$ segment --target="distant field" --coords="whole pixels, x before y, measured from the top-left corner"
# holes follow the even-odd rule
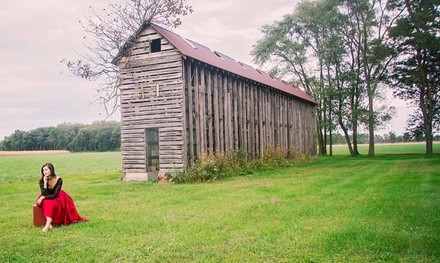
[[[386,154],[424,154],[426,150],[425,149],[425,142],[417,142],[415,143],[393,143],[379,144],[375,144],[375,154],[381,155]],[[349,155],[349,151],[347,145],[333,145],[333,155]],[[368,144],[362,144],[358,145],[358,149],[361,155],[368,155]],[[433,142],[433,149],[434,153],[440,153],[440,142]],[[328,154],[329,152],[329,146],[328,149]]]
[[[423,151],[424,145],[384,145],[377,148],[379,154],[375,157],[360,156],[355,158],[342,154],[332,156],[319,156],[315,161],[279,169],[202,184],[162,185],[150,182],[124,182],[120,180],[121,152],[5,156],[0,156],[0,262],[81,262],[305,262],[440,262],[440,154],[436,144],[436,154],[428,156],[411,151]],[[54,229],[46,234],[32,224],[32,206],[39,191],[37,183],[41,165],[50,160],[64,180],[63,188],[71,194],[81,215],[90,218],[89,222]]]
[[[83,153],[71,153],[63,151],[45,151],[43,152],[14,152],[10,154],[6,154],[0,155],[0,183],[4,182],[33,180],[37,180],[41,174],[41,166],[45,163],[49,162],[54,164],[57,173],[61,176],[68,176],[82,174],[90,174],[108,172],[117,172],[121,173],[121,152]]]
[[[26,155],[33,155],[50,154],[65,154],[70,153],[69,151],[65,150],[48,150],[46,151],[0,151],[0,156],[7,156]]]

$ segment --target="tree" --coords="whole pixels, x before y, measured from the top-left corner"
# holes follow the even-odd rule
[[[118,69],[112,62],[118,53],[124,49],[125,45],[131,45],[134,40],[133,36],[142,25],[149,22],[154,22],[163,24],[167,26],[176,27],[181,24],[179,16],[184,16],[194,11],[191,6],[187,5],[186,0],[124,0],[117,3],[107,1],[108,8],[97,11],[92,9],[92,15],[79,22],[86,33],[83,44],[85,51],[79,54],[79,58],[75,60],[62,60],[73,75],[84,79],[99,82],[98,95],[97,102],[103,105],[107,115],[111,115],[117,110],[119,103],[118,78]]]
[[[336,7],[327,19],[327,25],[328,29],[327,37],[323,42],[324,59],[327,70],[327,74],[326,78],[328,83],[327,92],[330,96],[329,102],[332,103],[329,107],[330,113],[334,113],[334,120],[342,131],[351,156],[355,156],[359,154],[357,147],[357,139],[358,125],[361,108],[360,101],[362,97],[362,85],[360,78],[359,50],[354,49],[352,34],[357,31],[353,30],[351,19],[338,10],[340,3],[337,1],[328,1],[328,5]],[[330,156],[331,154],[331,140],[332,136],[330,136]],[[352,136],[350,136],[350,127],[352,130]],[[332,121],[332,114],[328,117]]]
[[[395,133],[393,132],[389,132],[389,140],[391,143],[395,143],[397,141],[397,137]]]
[[[390,0],[390,10],[401,9],[406,10],[398,20],[396,25],[390,29],[390,36],[395,40],[400,54],[399,59],[395,64],[391,76],[392,83],[395,87],[394,93],[402,99],[413,101],[417,105],[420,110],[419,114],[415,114],[409,121],[412,125],[412,132],[416,140],[420,138],[420,134],[424,134],[426,146],[426,154],[433,154],[432,141],[433,143],[433,130],[440,130],[440,34],[440,0],[420,0],[416,1],[402,0]]]
[[[387,0],[343,0],[343,9],[351,19],[356,28],[353,41],[360,55],[360,63],[362,67],[362,75],[365,86],[366,96],[368,100],[367,104],[368,108],[368,114],[369,148],[368,155],[373,157],[375,153],[374,140],[374,132],[380,119],[377,114],[383,111],[375,110],[375,102],[376,98],[380,92],[379,88],[383,80],[390,63],[395,57],[395,51],[387,45],[388,41],[388,30],[390,26],[394,24],[399,14],[398,11],[392,13],[387,11]],[[388,118],[381,118],[386,120]]]
[[[369,128],[370,148],[369,154],[374,156],[374,128],[390,119],[390,111],[386,108],[381,108],[377,110],[374,102],[379,99],[379,87],[387,67],[392,58],[389,54],[393,54],[392,50],[385,46],[387,25],[394,23],[384,12],[385,3],[379,0],[317,0],[315,1],[304,1],[297,6],[293,13],[284,16],[283,20],[263,27],[264,38],[258,41],[251,53],[258,64],[271,63],[274,67],[271,72],[280,76],[287,75],[296,78],[299,85],[314,98],[317,103],[317,119],[319,154],[326,154],[327,138],[329,139],[331,155],[332,135],[334,130],[337,126],[343,133],[351,155],[355,156],[359,154],[357,147],[358,141],[358,127],[365,122]]]
[[[331,99],[331,94],[326,92],[330,90],[326,88],[329,84],[328,77],[330,66],[326,61],[326,57],[332,56],[334,49],[331,48],[329,42],[334,41],[336,39],[327,40],[327,36],[332,32],[330,22],[333,12],[333,7],[327,1],[311,2],[306,1],[299,4],[293,13],[285,15],[282,21],[276,22],[272,25],[265,25],[262,30],[265,36],[257,42],[251,53],[254,57],[254,60],[261,65],[266,64],[274,64],[271,74],[281,77],[286,76],[296,79],[296,83],[312,96],[317,103],[317,130],[319,155],[326,154],[327,137],[331,142],[331,137],[326,136],[327,132],[332,130],[331,117],[331,111],[328,109],[332,106]]]

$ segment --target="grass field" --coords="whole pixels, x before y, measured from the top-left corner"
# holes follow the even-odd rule
[[[375,144],[375,154],[379,155],[390,154],[424,154],[426,150],[425,151],[425,146],[424,142],[418,142],[414,143],[401,143],[379,144]],[[349,155],[349,151],[346,145],[333,145],[333,155]],[[362,144],[358,145],[358,149],[361,155],[368,155],[368,144]],[[433,149],[434,153],[440,153],[440,142],[433,142]],[[327,147],[328,151],[329,153],[329,149]]]
[[[440,149],[436,143],[434,156],[423,156],[424,145],[377,146],[377,157],[348,157],[342,151],[332,157],[318,157],[315,162],[205,184],[160,185],[149,182],[121,182],[120,153],[81,153],[57,155],[0,157],[1,172],[0,177],[0,262],[258,262],[440,262]],[[90,222],[55,228],[46,235],[32,225],[32,206],[38,193],[37,183],[40,166],[47,161],[53,162],[64,181],[64,189],[71,194],[81,215],[90,218]]]

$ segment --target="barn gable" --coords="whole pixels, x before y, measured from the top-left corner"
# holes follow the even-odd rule
[[[130,180],[155,178],[159,172],[169,172],[182,169],[205,154],[223,154],[231,150],[243,149],[252,158],[261,157],[266,149],[275,146],[291,151],[314,154],[315,150],[314,134],[315,128],[315,103],[312,98],[300,90],[282,81],[271,77],[265,73],[192,41],[183,38],[155,24],[149,24],[141,28],[123,51],[114,59],[119,67],[122,129],[121,134],[121,144],[124,178]]]
[[[228,56],[217,51],[214,51],[205,46],[176,34],[154,23],[146,24],[139,29],[134,38],[138,40],[137,45],[141,39],[137,37],[145,28],[150,27],[154,29],[158,33],[170,44],[174,46],[182,55],[190,57],[202,62],[249,79],[290,94],[305,101],[316,104],[312,97],[301,90],[279,79],[272,77],[263,71],[254,68],[242,62],[239,62]],[[114,61],[115,64],[130,48],[132,44],[128,44],[121,53],[117,55]]]

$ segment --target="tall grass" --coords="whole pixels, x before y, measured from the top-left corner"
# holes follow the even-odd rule
[[[57,228],[45,234],[32,225],[31,207],[38,192],[38,186],[33,177],[23,178],[17,173],[10,173],[11,179],[0,182],[0,262],[254,262],[440,262],[440,155],[426,156],[419,154],[385,154],[371,158],[363,156],[353,158],[341,155],[332,157],[318,157],[315,161],[208,183],[161,185],[148,182],[124,182],[120,180],[120,168],[111,161],[94,164],[95,172],[81,171],[69,174],[84,162],[66,158],[64,161],[70,165],[62,172],[73,176],[64,177],[64,189],[71,194],[81,215],[90,218],[90,222]],[[26,166],[28,161],[16,159]],[[41,165],[38,159],[37,172]],[[107,171],[98,172],[99,167]],[[18,181],[12,179],[17,175]]]
[[[263,158],[250,160],[248,157],[246,152],[240,150],[228,152],[223,155],[206,155],[201,158],[184,171],[177,171],[172,174],[173,182],[178,183],[188,183],[209,182],[226,178],[245,175],[257,172],[265,171],[300,163],[309,162],[314,160],[314,156],[310,156],[302,154],[290,154],[283,149],[274,147],[272,148],[266,149]]]

